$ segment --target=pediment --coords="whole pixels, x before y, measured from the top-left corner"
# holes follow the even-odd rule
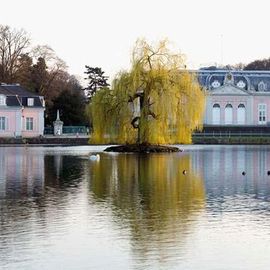
[[[216,88],[212,90],[211,91],[211,95],[249,95],[251,94],[247,91],[233,85],[227,84],[229,85],[224,85],[220,87]]]

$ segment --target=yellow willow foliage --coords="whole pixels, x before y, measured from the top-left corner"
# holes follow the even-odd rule
[[[156,48],[150,45],[144,40],[137,41],[132,56],[132,62],[130,71],[126,72],[120,72],[113,81],[111,90],[101,90],[93,97],[91,107],[94,132],[91,141],[97,143],[146,143],[157,144],[180,143],[190,143],[192,132],[196,129],[200,129],[202,125],[202,121],[205,103],[205,93],[200,87],[195,76],[185,70],[184,60],[182,54],[174,54],[168,49],[166,40],[160,41]],[[138,94],[143,91],[144,95],[141,106],[139,125],[139,129],[134,129],[131,122],[134,117],[134,113],[131,109],[132,105]]]

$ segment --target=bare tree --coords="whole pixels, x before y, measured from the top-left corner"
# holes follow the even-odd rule
[[[16,29],[12,29],[8,26],[0,25],[0,81],[4,82],[9,83],[13,82],[16,72],[18,68],[18,63],[21,55],[25,53],[25,50],[29,47],[30,43],[30,39],[26,31],[22,29],[18,30]]]
[[[48,45],[38,45],[33,48],[31,52],[31,55],[34,61],[36,61],[40,58],[43,58],[45,61],[50,71],[57,70],[67,70],[67,66],[65,62],[60,58],[56,55],[55,51]]]
[[[58,80],[64,76],[62,75],[67,73],[67,66],[65,62],[60,58],[56,54],[54,50],[48,45],[38,45],[32,49],[31,54],[34,62],[37,62],[34,66],[36,75],[38,75],[38,89],[35,90],[41,94],[48,97],[58,92],[60,93],[59,89],[56,87],[58,91],[54,91]]]

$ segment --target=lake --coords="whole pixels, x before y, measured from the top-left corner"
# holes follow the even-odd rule
[[[0,269],[11,270],[16,269],[65,269],[113,269],[185,269],[269,269],[270,239],[270,174],[270,146],[203,146],[179,146],[185,150],[181,153],[159,154],[117,154],[102,152],[104,146],[46,147],[0,147]],[[100,152],[100,161],[89,160],[89,154]]]

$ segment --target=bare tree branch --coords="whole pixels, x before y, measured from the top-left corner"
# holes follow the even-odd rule
[[[14,78],[14,74],[16,73],[18,66],[19,59],[20,57],[30,45],[30,39],[27,33],[22,29],[21,30],[11,29],[7,26],[0,25],[0,80],[8,83],[12,82]]]

